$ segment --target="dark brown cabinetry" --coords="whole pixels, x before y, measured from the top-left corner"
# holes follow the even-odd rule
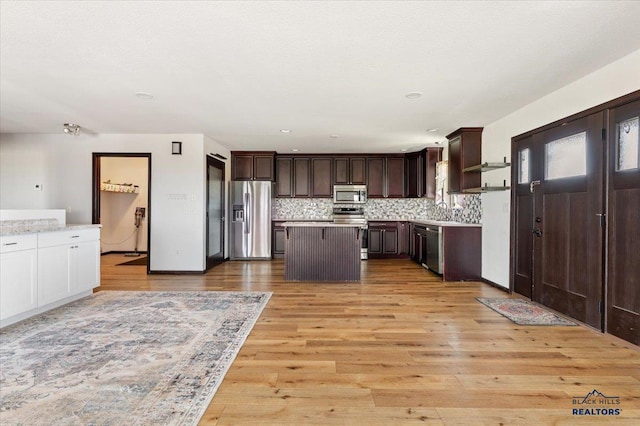
[[[415,198],[422,197],[424,194],[422,179],[424,175],[422,168],[423,162],[423,153],[421,150],[420,152],[410,153],[406,155],[406,198]]]
[[[399,254],[398,247],[398,222],[369,222],[368,254],[370,258],[376,258],[388,256],[394,256]]]
[[[435,147],[431,148],[427,148],[422,151],[406,154],[406,169],[405,196],[408,198],[417,198],[422,197],[435,198],[436,188],[435,190],[436,163],[442,160],[442,148]]]
[[[334,175],[333,184],[366,184],[366,159],[363,157],[334,157]]]
[[[331,182],[332,168],[332,159],[325,157],[289,157],[277,156],[276,161],[276,197],[326,197],[324,198],[332,197],[332,186]]]
[[[412,225],[411,230],[410,255],[411,259],[420,264],[424,264],[426,261],[426,232],[422,228],[418,226]]]
[[[438,162],[442,161],[442,154],[443,148],[427,148],[425,158],[425,168],[424,177],[425,181],[424,188],[424,195],[426,198],[435,199],[436,195],[436,166]]]
[[[464,173],[463,169],[477,165],[481,163],[481,137],[483,128],[479,127],[465,127],[457,130],[446,137],[449,141],[448,162],[448,183],[449,193],[458,193],[463,192],[467,189],[476,188],[481,186],[481,177],[479,172]]]
[[[277,157],[276,160],[276,197],[291,197],[293,194],[293,159],[289,157]]]
[[[272,247],[272,256],[275,258],[280,258],[284,257],[285,249],[285,229],[281,224],[285,222],[278,222],[274,221],[273,224]]]
[[[275,177],[274,174],[274,164],[275,152],[255,152],[235,151],[231,153],[232,155],[232,180],[260,180],[273,181]]]
[[[277,156],[275,161],[276,163],[276,197],[321,197],[328,198],[332,197],[332,170],[333,162],[331,157],[315,157]]]
[[[404,157],[369,157],[367,160],[367,196],[370,198],[400,198],[404,197],[404,180],[405,166]]]
[[[381,156],[360,157],[313,155],[289,155],[283,156],[277,155],[275,159],[276,197],[300,197],[333,198],[333,184],[367,184],[368,198],[401,198],[405,196],[405,156]],[[237,159],[233,164],[239,164],[242,172],[248,175],[249,164],[248,155],[236,155]],[[234,176],[241,174],[238,170]]]
[[[310,158],[301,158],[293,157],[293,197],[308,197],[311,195],[310,180],[311,175]]]
[[[311,197],[323,197],[327,198],[333,196],[332,174],[333,159],[330,157],[313,157],[311,160],[312,177],[311,192]]]
[[[442,256],[442,276],[444,281],[479,280],[481,276],[481,226],[442,226],[440,237],[434,239],[427,229],[431,226],[412,224],[410,252],[411,258],[418,263],[424,265],[431,264],[433,259]]]
[[[408,222],[398,222],[398,255],[409,255],[410,230],[410,226]]]

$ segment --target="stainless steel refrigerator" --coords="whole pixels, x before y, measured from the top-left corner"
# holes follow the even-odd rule
[[[231,260],[242,259],[271,259],[271,217],[273,186],[272,182],[266,181],[231,181],[230,186],[230,204],[231,208],[230,239],[231,245],[230,256]]]

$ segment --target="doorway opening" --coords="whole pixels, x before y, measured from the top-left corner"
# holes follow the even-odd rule
[[[225,225],[225,164],[211,156],[207,156],[207,197],[206,220],[206,268],[207,270],[219,264],[224,261],[224,249],[225,241],[224,237]]]
[[[151,213],[151,153],[93,153],[93,170],[92,223],[102,225],[101,234],[101,254],[124,254],[122,265],[146,265],[147,275],[150,271],[151,247],[150,225]]]

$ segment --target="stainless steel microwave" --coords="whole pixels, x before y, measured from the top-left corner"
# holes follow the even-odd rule
[[[367,185],[334,185],[333,196],[333,202],[337,204],[365,204],[367,200]]]

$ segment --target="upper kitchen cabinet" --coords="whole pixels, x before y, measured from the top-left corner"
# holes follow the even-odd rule
[[[435,180],[436,172],[436,163],[442,160],[442,148],[434,147],[430,147],[418,152],[410,153],[406,154],[406,173],[405,196],[409,198],[417,198],[422,197],[435,198],[436,190],[436,184]]]
[[[275,161],[276,165],[276,182],[275,197],[292,197],[293,193],[293,159],[290,157],[282,157],[278,156]]]
[[[404,156],[392,156],[384,157],[371,157],[367,158],[367,194],[369,198],[400,198],[404,197],[404,189],[405,180],[404,176],[405,170],[405,165]]]
[[[254,180],[275,181],[274,164],[275,152],[259,152],[237,151],[232,151],[232,180]]]
[[[334,184],[357,184],[362,185],[366,184],[366,159],[363,157],[334,157],[334,178],[333,180]]]
[[[333,194],[332,176],[333,172],[333,159],[329,157],[312,156],[310,157],[288,156],[285,157],[278,155],[275,160],[276,164],[276,191],[275,196],[280,198],[289,197],[300,197],[331,198]]]
[[[424,195],[424,191],[422,181],[422,177],[424,174],[422,170],[423,158],[423,151],[419,151],[406,154],[406,197],[411,198],[421,197]]]
[[[438,148],[435,147],[431,148],[427,148],[425,158],[425,168],[424,179],[425,177],[424,195],[426,198],[435,199],[436,195],[436,170],[438,162],[442,161],[442,154],[443,148]]]
[[[310,158],[293,157],[293,197],[307,197],[311,196],[311,175]]]
[[[474,166],[481,163],[481,147],[482,127],[463,127],[446,136],[449,141],[448,160],[448,183],[449,193],[458,193],[463,192],[467,189],[480,187],[481,183],[481,178],[480,173],[464,173],[463,169]]]
[[[311,196],[318,198],[331,198],[333,195],[332,174],[333,159],[330,157],[312,157],[311,162],[312,179],[311,180]]]

